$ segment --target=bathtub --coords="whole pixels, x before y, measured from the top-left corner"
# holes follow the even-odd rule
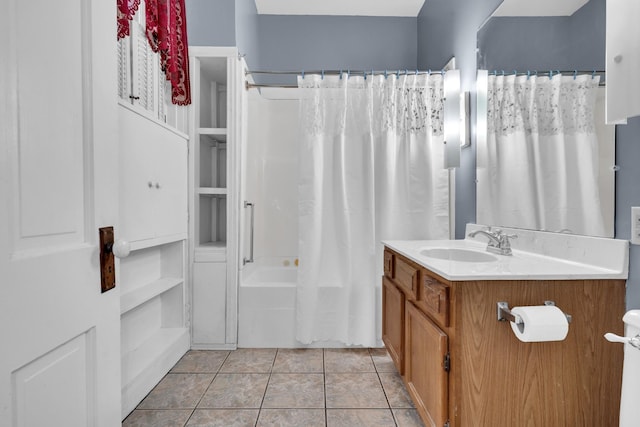
[[[238,347],[267,348],[293,348],[302,346],[295,339],[295,308],[297,277],[297,268],[295,264],[295,258],[275,258],[271,259],[256,259],[255,263],[248,265],[242,270],[239,290],[238,331]]]
[[[295,339],[295,317],[297,274],[297,268],[295,264],[295,258],[261,258],[250,264],[246,265],[241,272],[239,291],[238,324],[238,347],[243,348],[345,348],[344,344],[337,341],[324,341],[306,345],[299,342]],[[381,293],[378,297],[378,313],[381,313]],[[377,346],[382,347],[382,340]]]

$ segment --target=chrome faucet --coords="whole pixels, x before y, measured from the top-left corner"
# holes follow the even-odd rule
[[[489,240],[486,251],[502,255],[512,255],[510,240],[518,237],[514,234],[510,235],[504,233],[499,229],[492,231],[490,226],[485,230],[479,230],[469,233],[468,237],[474,237],[478,234],[481,234],[489,238]]]

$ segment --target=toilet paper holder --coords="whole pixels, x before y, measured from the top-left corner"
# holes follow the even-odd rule
[[[496,303],[497,305],[497,321],[508,321],[512,322],[516,324],[523,324],[521,317],[516,314],[513,314],[509,308],[508,302],[501,301]],[[545,306],[555,306],[555,302],[548,300],[543,302]],[[571,315],[564,313],[569,324],[573,320]]]

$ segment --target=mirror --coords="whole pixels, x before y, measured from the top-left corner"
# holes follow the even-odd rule
[[[545,16],[531,17],[491,16],[477,32],[478,69],[508,75],[513,75],[515,71],[526,74],[521,78],[527,79],[527,71],[547,74],[552,70],[585,70],[604,70],[605,56],[605,0],[591,0],[570,16]],[[610,237],[614,237],[615,171],[615,127],[604,125],[604,88],[596,89],[597,93],[593,127],[598,141],[592,155],[585,155],[579,144],[576,156],[572,156],[573,161],[588,162],[578,166],[594,175],[595,196],[590,196],[593,203],[584,204],[585,209],[572,209],[560,226],[549,220],[546,226],[540,226],[544,221],[535,221],[504,213],[512,206],[525,212],[532,209],[545,210],[549,206],[555,207],[572,201],[559,200],[558,191],[547,199],[544,193],[533,207],[523,205],[532,202],[515,191],[518,185],[513,185],[506,204],[495,195],[495,184],[488,176],[495,175],[496,159],[489,150],[485,136],[494,123],[487,123],[487,102],[487,97],[481,86],[487,87],[486,81],[478,85],[477,152],[477,223],[490,225]],[[531,173],[532,168],[510,168],[512,183],[528,181],[519,174]],[[603,226],[594,228],[584,226],[588,218],[597,214],[602,216]],[[584,191],[578,184],[570,184],[567,188],[568,200],[574,193]],[[512,154],[502,152],[501,162],[511,162],[511,156],[521,156],[511,148]],[[577,183],[584,182],[581,174],[570,172],[568,180]],[[576,167],[567,161],[565,169],[573,171]],[[553,159],[561,170],[563,166],[556,155]],[[549,173],[544,178],[549,187]],[[525,144],[521,150],[531,150]],[[529,157],[526,164],[534,161]]]

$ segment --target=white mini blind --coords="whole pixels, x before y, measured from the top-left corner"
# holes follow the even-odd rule
[[[138,107],[150,117],[183,132],[187,132],[186,110],[182,107],[171,104],[171,89],[161,68],[159,54],[154,52],[149,45],[145,31],[146,25],[144,12],[145,8],[144,1],[141,1],[138,11],[130,23],[130,36],[118,40],[117,52],[118,58],[118,95],[121,101]]]

